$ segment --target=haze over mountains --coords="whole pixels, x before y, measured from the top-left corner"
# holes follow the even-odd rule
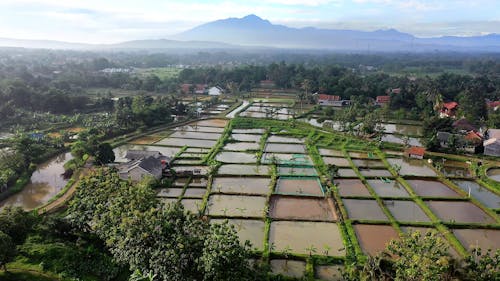
[[[66,49],[149,49],[155,50],[164,49],[223,49],[274,48],[320,50],[370,52],[419,52],[440,51],[483,52],[500,52],[500,35],[496,34],[471,37],[457,37],[451,36],[432,38],[419,38],[407,33],[403,33],[393,29],[386,30],[366,31],[322,29],[312,27],[300,28],[293,28],[282,25],[276,25],[255,15],[249,15],[242,18],[230,18],[207,23],[173,36],[167,39],[151,40],[138,40],[106,45],[98,45],[36,40],[21,40],[0,38],[0,46],[9,46],[35,48]]]

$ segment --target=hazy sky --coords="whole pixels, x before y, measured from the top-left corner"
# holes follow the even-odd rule
[[[249,14],[255,14],[274,23],[297,27],[312,26],[326,28],[370,30],[393,28],[422,37],[446,35],[478,35],[492,33],[500,33],[500,0],[330,0],[260,0],[232,1],[184,0],[180,1],[160,0],[0,0],[0,37],[35,39],[46,39],[95,43],[109,43],[135,39],[164,38],[206,22],[231,17],[242,17]]]

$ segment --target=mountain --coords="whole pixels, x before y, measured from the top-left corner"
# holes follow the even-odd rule
[[[178,40],[198,40],[220,42],[250,46],[265,46],[283,48],[316,49],[367,51],[424,51],[445,50],[468,51],[500,51],[500,35],[491,35],[471,37],[459,37],[419,38],[409,34],[400,32],[394,29],[370,31],[372,32],[349,30],[321,29],[312,27],[300,28],[293,28],[281,25],[276,25],[255,15],[249,15],[242,18],[230,18],[207,23],[176,35],[171,38]]]

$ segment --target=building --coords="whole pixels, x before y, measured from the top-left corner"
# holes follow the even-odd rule
[[[500,106],[500,101],[488,101],[487,103],[487,107],[488,109],[496,111]]]
[[[190,93],[199,94],[207,94],[208,92],[207,85],[205,84],[191,84],[185,83],[180,85],[181,91],[181,93],[186,94],[192,94]]]
[[[457,109],[458,109],[459,104],[456,102],[447,102],[449,103],[444,103],[440,111],[440,117],[443,118],[447,117],[451,118],[455,118]]]
[[[317,95],[317,101],[318,105],[330,106],[341,107],[350,105],[350,100],[342,100],[340,96],[333,95],[321,94],[316,93],[313,95]]]
[[[220,96],[223,92],[223,91],[220,87],[214,86],[216,87],[211,87],[208,91],[208,95],[211,96]]]
[[[390,103],[390,96],[386,95],[384,96],[377,96],[376,99],[376,104],[381,106],[386,104]]]
[[[409,158],[422,159],[423,159],[426,150],[422,147],[418,147],[414,146],[415,147],[411,147],[405,151],[405,156]]]
[[[487,140],[483,142],[484,150],[484,155],[495,156],[500,156],[500,129],[488,129],[487,133],[486,131]]]
[[[464,151],[470,153],[475,153],[482,145],[481,141],[478,141],[475,136],[464,135],[458,134],[454,134],[447,132],[438,132],[436,136],[442,148],[453,148]]]
[[[477,131],[477,128],[467,120],[464,118],[460,118],[462,119],[457,120],[454,122],[453,122],[452,126],[459,131],[466,133],[470,131]]]
[[[152,177],[156,179],[161,179],[163,173],[163,169],[161,160],[152,156],[131,161],[127,163],[122,164],[118,166],[118,173],[120,178],[125,180],[130,179],[133,181],[139,181],[146,177]]]

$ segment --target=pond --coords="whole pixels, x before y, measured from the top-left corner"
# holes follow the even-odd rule
[[[498,168],[494,168],[492,169],[488,169],[487,174],[488,177],[495,181],[500,182],[500,169]]]
[[[391,212],[393,216],[397,221],[406,222],[430,222],[430,220],[420,207],[416,203],[412,201],[390,200],[384,200],[384,204],[389,211]]]
[[[231,194],[246,194],[265,195],[269,193],[271,180],[270,178],[244,177],[214,177],[212,184],[212,192]]]
[[[256,249],[259,251],[263,250],[264,237],[265,229],[265,225],[264,221],[260,220],[244,219],[211,219],[210,222],[213,223],[222,223],[227,220],[229,224],[234,226],[240,240],[241,245],[248,240],[252,245],[252,249]]]
[[[406,180],[410,185],[417,195],[424,197],[451,197],[455,198],[458,197],[462,197],[462,196],[444,184],[439,181],[429,180]]]
[[[358,179],[338,179],[334,180],[335,185],[337,186],[339,190],[339,194],[342,196],[362,196],[371,197],[371,195],[365,185]]]
[[[251,153],[239,152],[221,152],[216,156],[216,160],[220,162],[227,163],[256,163],[257,161],[256,155]]]
[[[19,206],[26,210],[31,210],[41,206],[49,201],[53,197],[59,193],[67,184],[68,180],[63,178],[62,174],[64,173],[64,164],[73,158],[70,152],[59,155],[42,164],[38,165],[29,182],[21,191],[0,202],[0,208],[7,206]]]
[[[386,225],[372,225],[358,224],[353,226],[359,243],[363,252],[372,256],[373,256],[382,251],[385,250],[386,246],[391,240],[395,239],[399,239],[398,233],[392,226]]]
[[[337,217],[333,206],[333,202],[328,202],[329,199],[321,198],[306,198],[286,196],[272,196],[270,204],[270,216],[275,219],[292,220],[303,220],[326,221],[335,221]]]
[[[114,148],[113,151],[115,154],[115,162],[121,163],[122,162],[127,162],[129,161],[125,158],[127,151],[132,150],[157,151],[158,151],[164,155],[169,157],[173,157],[175,155],[179,152],[181,148],[179,147],[169,147],[157,146],[139,145],[135,145],[127,144]]]
[[[472,223],[493,223],[496,221],[477,206],[472,203],[468,202],[452,201],[429,201],[425,203],[429,206],[429,207],[439,218],[445,222]]]
[[[461,180],[452,180],[456,185],[467,193],[470,192],[471,196],[478,200],[478,201],[482,203],[487,207],[494,209],[500,209],[500,196],[496,194],[484,187],[473,181]]]
[[[264,211],[267,201],[266,197],[260,196],[250,196],[230,195],[226,195],[212,194],[209,198],[208,206],[207,211],[207,215],[213,216],[234,217],[249,217],[260,218],[264,216]]]
[[[386,215],[383,212],[381,208],[375,200],[370,200],[348,199],[342,199],[343,202],[348,214],[349,219],[368,220],[387,221],[388,219]]]
[[[335,223],[321,222],[287,221],[272,221],[269,236],[269,244],[274,246],[274,252],[282,252],[288,249],[288,252],[298,254],[308,254],[314,248],[314,254],[328,256],[345,256],[345,250],[339,229]]]

